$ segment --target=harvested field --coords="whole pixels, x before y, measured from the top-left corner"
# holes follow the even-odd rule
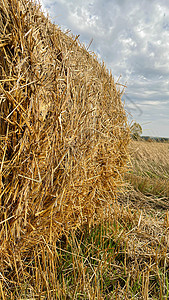
[[[140,141],[134,141],[130,144],[131,152],[131,160],[132,170],[126,176],[127,180],[138,190],[148,195],[152,195],[160,197],[169,197],[169,143],[150,142]]]

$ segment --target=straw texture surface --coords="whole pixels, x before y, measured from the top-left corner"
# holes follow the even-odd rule
[[[10,267],[22,260],[23,253],[28,253],[36,245],[58,239],[63,233],[86,223],[90,225],[98,217],[109,207],[116,197],[126,165],[129,131],[125,112],[121,100],[122,92],[117,88],[111,75],[104,65],[99,63],[95,55],[88,52],[85,47],[79,44],[78,38],[65,34],[44,15],[39,5],[27,0],[2,0],[0,4],[0,238],[1,266],[6,265]]]

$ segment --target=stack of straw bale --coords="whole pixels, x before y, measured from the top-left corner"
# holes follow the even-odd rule
[[[111,74],[107,71],[104,65],[99,63],[94,55],[89,53],[84,46],[80,46],[78,38],[65,34],[44,15],[39,5],[29,0],[2,0],[0,4],[0,146],[0,239],[1,265],[5,262],[10,266],[12,253],[23,253],[30,250],[34,245],[45,241],[47,243],[58,238],[61,234],[86,223],[91,224],[99,214],[105,212],[105,207],[109,207],[114,200],[125,168],[127,156],[127,147],[129,140],[129,131],[125,113],[121,100],[121,92],[117,89]]]

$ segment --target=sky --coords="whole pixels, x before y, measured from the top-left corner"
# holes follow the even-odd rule
[[[129,122],[138,122],[142,127],[144,135],[163,137],[169,137],[169,0],[76,0],[40,0],[43,10],[48,12],[53,22],[57,24],[65,32],[68,28],[75,35],[80,35],[79,40],[87,46],[89,45],[91,40],[93,40],[88,51],[94,51],[97,55],[99,60],[104,61],[107,67],[112,73],[115,81],[126,85],[125,93],[122,99],[125,104]]]

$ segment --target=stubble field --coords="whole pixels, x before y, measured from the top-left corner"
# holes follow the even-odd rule
[[[29,280],[25,272],[25,285],[17,286],[13,294],[11,294],[9,299],[117,299],[169,299],[169,288],[168,284],[169,276],[169,217],[168,213],[169,205],[169,143],[162,143],[138,141],[131,141],[130,147],[131,159],[129,163],[129,170],[124,179],[123,192],[119,193],[118,197],[112,206],[109,212],[105,211],[102,220],[90,227],[80,228],[71,232],[57,242],[55,249],[51,248],[49,244],[45,246],[47,251],[43,250],[43,255],[35,258],[28,267],[31,274]]]

